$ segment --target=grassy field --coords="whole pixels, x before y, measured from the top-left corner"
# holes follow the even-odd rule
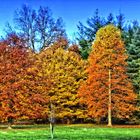
[[[118,126],[113,128],[109,128],[102,126],[86,125],[86,124],[84,125],[65,125],[55,126],[55,129],[54,140],[140,140],[140,128],[129,128],[131,127],[126,128]],[[50,135],[49,126],[40,126],[42,128],[39,128],[39,126],[34,126],[32,129],[32,127],[24,129],[18,129],[21,127],[15,129],[9,130],[5,129],[1,129],[0,132],[0,140],[50,140]],[[22,128],[24,128],[23,126]]]

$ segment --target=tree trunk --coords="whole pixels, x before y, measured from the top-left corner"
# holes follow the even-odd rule
[[[109,69],[109,77],[108,82],[109,80],[108,91],[108,126],[112,126],[112,118],[111,114],[112,116],[111,111],[111,69]]]
[[[12,129],[11,124],[9,121],[8,125],[8,129]]]
[[[53,132],[54,134],[54,128],[53,123],[50,122],[50,127],[51,139],[55,138],[54,137]]]
[[[8,129],[12,129],[12,127],[11,127],[13,123],[13,118],[12,117],[8,117]]]
[[[55,121],[54,118],[55,120],[54,115],[54,107],[51,101],[50,102],[50,129],[51,139],[53,140],[54,136],[54,123]]]

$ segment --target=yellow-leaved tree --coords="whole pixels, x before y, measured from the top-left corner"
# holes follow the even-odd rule
[[[86,115],[83,115],[83,109],[79,102],[79,99],[77,95],[77,91],[82,80],[86,78],[85,70],[86,64],[77,53],[70,51],[66,50],[65,45],[65,44],[57,42],[56,44],[55,44],[51,47],[44,50],[39,54],[38,55],[38,60],[36,61],[36,65],[40,66],[41,72],[40,70],[40,75],[47,77],[50,77],[52,84],[51,88],[48,92],[47,90],[46,96],[48,96],[49,100],[49,104],[48,106],[50,111],[48,112],[51,117],[52,118],[61,121],[69,123],[70,121],[74,121],[78,119],[85,118]]]

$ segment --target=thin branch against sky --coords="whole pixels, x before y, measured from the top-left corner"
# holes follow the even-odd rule
[[[41,0],[37,1],[33,0],[18,0],[20,1],[14,0],[6,0],[0,2],[0,37],[3,33],[3,30],[5,26],[6,22],[11,22],[9,23],[13,24],[12,21],[14,15],[14,11],[19,8],[20,9],[22,5],[23,4],[27,4],[31,6],[32,8],[37,9],[40,5],[44,6],[48,6],[52,10],[53,14],[56,18],[58,17],[62,17],[65,23],[67,34],[68,32],[69,37],[72,37],[77,30],[77,27],[76,27],[79,21],[82,21],[80,22],[85,23],[88,17],[89,17],[93,16],[95,9],[97,9],[98,7],[101,16],[106,16],[111,12],[115,15],[119,14],[119,12],[122,12],[125,16],[127,21],[128,20],[133,20],[138,19],[136,20],[140,21],[139,9],[140,1],[138,0],[90,0]]]

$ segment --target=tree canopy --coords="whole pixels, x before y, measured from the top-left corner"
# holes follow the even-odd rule
[[[81,98],[81,102],[82,102],[88,106],[88,114],[99,121],[103,119],[108,119],[108,120],[109,125],[113,124],[109,120],[111,121],[111,118],[129,119],[129,118],[132,114],[132,113],[135,109],[135,103],[136,95],[133,91],[133,88],[131,82],[130,82],[126,73],[126,69],[127,63],[126,64],[127,54],[126,56],[124,45],[122,40],[121,39],[121,33],[117,28],[112,25],[108,25],[100,29],[97,33],[96,38],[94,42],[92,47],[93,49],[90,55],[88,60],[89,62],[89,66],[87,69],[88,77],[86,81],[81,85],[79,92],[79,94]]]

